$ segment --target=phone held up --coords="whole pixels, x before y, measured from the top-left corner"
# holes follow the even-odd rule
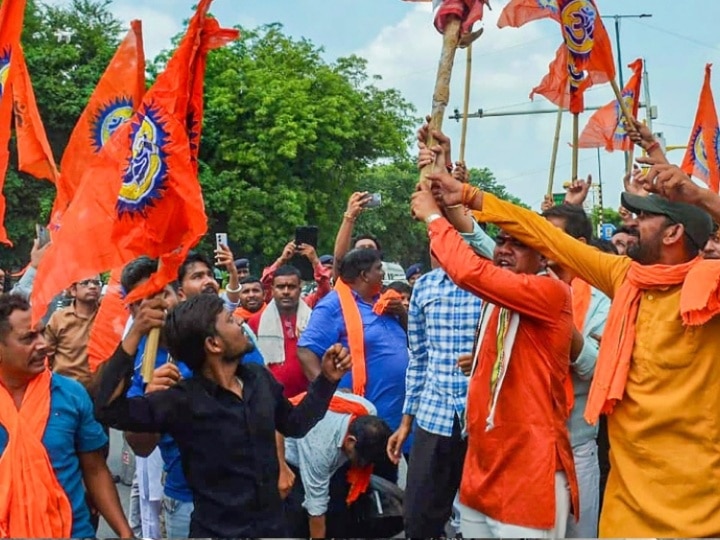
[[[51,240],[49,230],[44,226],[36,223],[36,236],[38,240],[38,247],[41,248],[50,243]]]
[[[364,208],[376,208],[382,205],[382,198],[380,193],[372,193],[367,201],[363,205]]]

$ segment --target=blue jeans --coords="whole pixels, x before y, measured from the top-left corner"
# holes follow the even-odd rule
[[[185,502],[169,497],[166,494],[163,498],[163,508],[165,519],[166,534],[167,538],[189,538],[190,519],[194,508],[193,502]]]

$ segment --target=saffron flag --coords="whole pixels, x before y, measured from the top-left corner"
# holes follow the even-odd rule
[[[12,89],[14,104],[14,118],[18,157],[18,169],[39,179],[46,179],[55,183],[58,176],[58,172],[49,142],[39,114],[22,47],[18,44],[16,51],[11,60],[11,68],[14,72]]]
[[[696,177],[706,183],[713,192],[718,193],[720,186],[720,151],[718,147],[720,140],[720,129],[710,83],[711,77],[711,64],[706,64],[704,82],[701,92],[695,120],[686,152],[681,167],[683,171]]]
[[[13,108],[12,82],[13,74],[11,67],[11,58],[15,50],[19,47],[20,37],[22,29],[26,2],[22,0],[3,0],[0,6],[0,243],[12,245],[4,226],[4,220],[6,208],[5,198],[2,193],[9,160],[9,151],[8,147],[10,139]]]
[[[619,102],[614,100],[597,111],[591,116],[578,141],[578,148],[596,148],[603,147],[610,152],[616,150],[629,151],[633,144],[629,138],[625,129],[623,117]],[[643,66],[643,59],[638,59],[629,65],[633,73],[621,94],[628,110],[636,117],[639,105]]]
[[[197,150],[202,122],[201,93],[207,52],[237,38],[238,31],[221,29],[217,20],[205,17],[212,0],[201,0],[180,44],[153,86],[145,95],[136,113],[113,133],[84,173],[80,186],[62,220],[62,224],[39,267],[32,299],[34,321],[39,320],[49,301],[58,291],[88,275],[122,266],[142,254],[159,259],[161,268],[148,282],[134,290],[125,300],[129,303],[157,292],[169,282],[177,278],[177,270],[189,251],[206,232],[207,224],[197,170]]]
[[[520,27],[529,22],[540,19],[547,18],[551,18],[559,22],[560,16],[557,0],[510,0],[501,13],[497,23],[498,28],[509,27]]]
[[[610,41],[595,4],[593,0],[558,0],[558,7],[560,11],[561,28],[567,50],[567,66],[569,86],[569,109],[571,113],[576,114],[584,111],[584,92],[590,86],[596,83],[607,82],[615,78],[615,68]]]
[[[130,118],[140,104],[145,92],[145,63],[141,21],[133,20],[129,31],[121,43],[100,79],[85,108],[74,128],[62,157],[60,170],[61,174],[56,185],[57,191],[51,215],[51,228],[56,231],[63,215],[78,189],[83,173],[92,157],[98,153],[115,130]]]
[[[124,329],[129,317],[129,312],[125,305],[121,288],[120,279],[122,268],[112,270],[107,289],[90,332],[87,350],[90,371],[94,373],[100,365],[110,358],[122,339]]]

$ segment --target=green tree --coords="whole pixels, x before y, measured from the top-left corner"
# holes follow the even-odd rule
[[[322,59],[322,50],[306,39],[295,40],[283,34],[281,25],[273,24],[250,30],[244,30],[242,39],[210,55],[206,75],[206,109],[200,158],[203,163],[201,178],[212,232],[228,231],[235,252],[262,263],[277,256],[298,225],[313,224],[320,228],[320,250],[330,250],[340,214],[348,195],[360,186],[368,168],[379,160],[405,159],[411,131],[417,122],[412,116],[413,108],[394,90],[381,90],[367,73],[365,60],[352,56],[329,63]]]
[[[23,30],[22,43],[39,108],[55,158],[59,162],[70,135],[91,94],[115,51],[122,33],[121,23],[113,17],[108,8],[111,0],[74,0],[67,6],[52,6],[28,0]],[[7,200],[5,226],[16,247],[0,250],[0,267],[18,269],[26,264],[35,233],[34,224],[47,222],[55,191],[51,184],[17,172],[15,144],[11,143],[11,160],[3,191]]]

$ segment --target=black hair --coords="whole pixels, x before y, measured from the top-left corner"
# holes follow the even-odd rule
[[[377,237],[373,235],[369,234],[362,234],[353,239],[352,244],[353,248],[357,242],[363,240],[370,240],[374,242],[377,248],[377,251],[382,252],[382,247]]]
[[[364,415],[356,418],[350,423],[348,430],[348,434],[356,438],[355,450],[357,454],[362,466],[384,462],[386,458],[386,451],[388,440],[392,434],[392,431],[386,422],[377,416],[371,415]]]
[[[411,295],[413,290],[411,286],[407,283],[400,281],[396,281],[391,283],[387,286],[387,289],[392,289],[399,293],[403,294],[403,293]]]
[[[210,294],[201,294],[177,305],[168,315],[164,328],[164,335],[170,354],[175,358],[180,359],[193,371],[200,371],[206,359],[205,346],[205,339],[216,335],[216,320],[218,315],[224,311],[224,302],[219,296]]]
[[[178,281],[181,285],[186,276],[190,266],[195,263],[203,263],[212,271],[214,267],[210,259],[202,253],[194,251],[190,251],[184,262],[183,262],[178,271]]]
[[[553,217],[564,220],[565,224],[564,231],[569,235],[576,239],[584,238],[589,243],[593,237],[593,228],[590,220],[581,205],[564,204],[551,207],[542,214],[545,218]]]
[[[128,263],[122,270],[120,281],[122,287],[126,293],[130,292],[142,281],[151,277],[158,269],[158,260],[145,256],[141,256]]]
[[[597,238],[593,238],[588,244],[598,249],[603,252],[611,254],[618,255],[618,251],[615,245],[611,241]]]
[[[273,276],[273,283],[275,278],[279,277],[296,276],[301,283],[302,281],[302,275],[299,269],[293,266],[289,265],[283,265],[278,268],[275,272]]]
[[[354,282],[364,272],[369,271],[376,262],[381,261],[380,251],[372,249],[353,249],[346,254],[340,262],[338,269],[339,276],[346,282]]]
[[[622,233],[637,237],[639,236],[638,230],[636,228],[625,226],[624,225],[618,228],[617,228],[613,234],[613,236],[617,235]]]
[[[262,283],[261,279],[255,276],[250,275],[246,277],[239,281],[239,285],[241,285],[259,283],[260,283],[262,287]]]
[[[3,294],[0,298],[0,341],[4,341],[11,329],[9,319],[13,312],[17,310],[24,311],[30,310],[30,303],[24,298],[16,294]]]

